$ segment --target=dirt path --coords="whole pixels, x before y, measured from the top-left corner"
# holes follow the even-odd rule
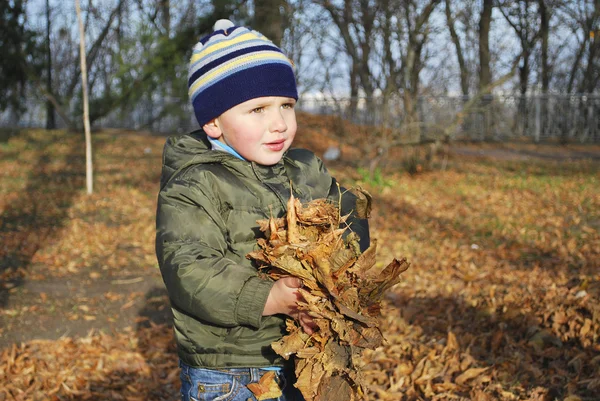
[[[565,149],[554,147],[532,149],[520,148],[497,148],[458,146],[452,146],[452,152],[458,155],[469,156],[476,156],[485,157],[502,160],[518,160],[525,161],[535,159],[539,159],[559,161],[587,160],[600,161],[600,149],[596,146],[592,147],[588,150],[574,149]]]
[[[21,286],[11,289],[7,304],[0,317],[0,349],[11,344],[37,339],[55,339],[65,336],[75,337],[84,336],[91,330],[103,331],[109,333],[129,327],[134,328],[151,323],[167,323],[171,320],[168,299],[158,270],[148,275],[122,278],[101,277],[99,272],[89,270],[84,273],[63,278],[49,277],[42,279],[27,279]],[[43,265],[32,266],[33,271],[43,270]]]

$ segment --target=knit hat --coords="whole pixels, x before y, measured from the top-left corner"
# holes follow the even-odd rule
[[[213,27],[213,33],[203,38],[196,44],[190,61],[188,78],[189,96],[197,119],[201,127],[231,108],[250,99],[266,96],[276,96],[298,98],[295,78],[291,62],[278,47],[259,32],[243,27],[234,26],[230,20],[218,20]]]

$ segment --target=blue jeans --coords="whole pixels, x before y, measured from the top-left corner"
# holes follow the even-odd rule
[[[241,401],[256,400],[252,392],[246,387],[248,383],[258,382],[261,376],[268,371],[257,368],[204,369],[191,367],[180,361],[181,372],[180,376],[181,382],[181,401]],[[276,379],[284,394],[278,398],[273,398],[268,401],[304,401],[299,391],[292,385],[293,371],[289,370],[281,370],[276,372]]]

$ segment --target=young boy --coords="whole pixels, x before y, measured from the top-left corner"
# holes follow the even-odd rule
[[[161,272],[170,298],[181,369],[181,400],[242,400],[255,399],[246,385],[258,381],[266,371],[275,370],[284,395],[279,400],[301,399],[293,385],[293,371],[287,374],[285,361],[272,350],[270,344],[284,336],[286,316],[294,317],[309,334],[313,328],[311,318],[296,309],[300,280],[288,277],[273,281],[260,276],[253,262],[245,256],[255,248],[257,238],[264,234],[258,228],[257,220],[284,216],[290,193],[303,202],[319,198],[328,198],[337,203],[340,198],[340,190],[319,159],[310,151],[290,148],[297,129],[294,107],[298,97],[292,65],[279,48],[258,32],[235,26],[227,19],[215,23],[214,32],[195,45],[189,68],[189,93],[196,117],[202,129],[183,136],[168,138],[164,149],[161,188],[158,199],[156,250]],[[350,218],[351,229],[360,235],[362,249],[368,247],[369,238],[366,220]],[[342,213],[350,213],[355,207],[356,197],[342,189]]]

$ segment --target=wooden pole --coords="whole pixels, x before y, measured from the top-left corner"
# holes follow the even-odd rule
[[[92,152],[91,133],[90,129],[89,114],[88,89],[87,86],[87,70],[85,44],[85,34],[83,22],[81,15],[80,0],[75,0],[76,10],[78,19],[80,39],[80,58],[83,98],[83,118],[85,135],[86,149],[86,185],[88,195],[93,193],[93,175]]]

